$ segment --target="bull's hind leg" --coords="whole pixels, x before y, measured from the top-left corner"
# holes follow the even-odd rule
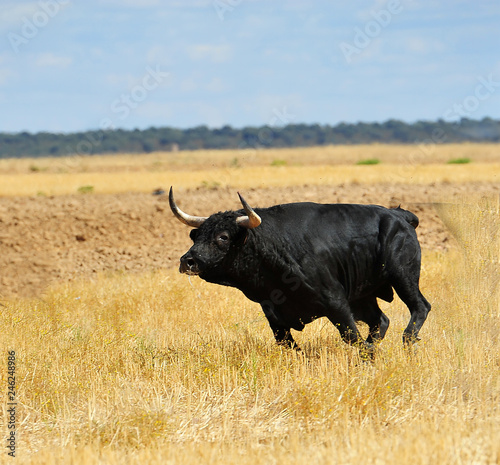
[[[419,287],[421,260],[420,248],[416,236],[414,241],[403,241],[397,244],[393,244],[394,247],[392,256],[389,257],[386,263],[386,268],[389,278],[390,283],[396,292],[409,309],[411,315],[409,323],[403,334],[403,343],[407,345],[417,341],[419,332],[426,319],[431,307],[429,303],[421,293]]]
[[[351,306],[355,319],[367,323],[369,327],[369,333],[366,342],[371,344],[380,342],[384,337],[389,326],[390,322],[389,318],[385,315],[379,307],[376,297],[366,297],[368,298],[361,299],[351,303]]]
[[[431,308],[430,304],[421,293],[419,289],[417,292],[418,296],[403,297],[398,293],[410,310],[411,316],[409,323],[403,334],[403,343],[408,344],[415,342],[419,340],[418,335],[421,328],[424,323]]]
[[[401,299],[407,306],[411,315],[409,323],[403,334],[403,343],[407,345],[419,340],[418,335],[421,328],[424,323],[431,308],[430,304],[422,294],[419,289],[418,282],[418,275],[411,275],[397,278],[394,283],[394,288]]]

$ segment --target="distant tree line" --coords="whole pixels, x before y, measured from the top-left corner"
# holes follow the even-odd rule
[[[428,143],[436,144],[468,141],[475,142],[500,142],[500,121],[487,118],[476,120],[463,118],[459,121],[451,122],[440,120],[434,122],[420,121],[411,124],[392,119],[382,123],[359,123],[353,124],[341,123],[334,126],[314,124],[292,124],[282,127],[269,126],[237,128],[226,126],[216,129],[200,126],[188,129],[178,129],[169,127],[128,130],[89,131],[80,133],[58,134],[43,132],[33,134],[26,132],[13,134],[9,133],[0,133],[0,158],[82,155],[122,153],[147,153],[155,151],[165,151],[211,149],[232,149],[284,147],[301,147],[346,144],[387,143],[419,144]]]

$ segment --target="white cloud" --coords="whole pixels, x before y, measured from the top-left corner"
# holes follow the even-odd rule
[[[231,59],[233,50],[232,47],[226,44],[217,45],[209,44],[196,44],[188,47],[188,53],[191,59],[195,61],[209,61],[213,63],[223,63],[228,61]]]
[[[12,67],[9,67],[10,59],[9,55],[6,53],[2,54],[0,54],[0,86],[2,86],[8,83],[12,77],[16,75],[16,74],[12,69]]]
[[[245,110],[258,120],[262,121],[266,124],[272,126],[282,126],[291,123],[299,122],[305,120],[300,116],[304,114],[306,106],[301,95],[297,93],[279,95],[277,94],[261,94],[255,97],[252,102],[245,105]]]
[[[162,123],[169,119],[173,118],[175,115],[171,103],[166,103],[150,101],[145,102],[138,106],[134,113],[138,118],[156,120]]]
[[[180,90],[184,92],[190,92],[194,91],[198,89],[198,86],[196,82],[193,78],[187,78],[183,80],[182,80],[180,84]]]
[[[437,53],[441,53],[445,51],[446,47],[444,43],[436,39],[429,39],[418,37],[414,37],[407,40],[408,45],[408,49],[412,52],[422,54]]]
[[[217,104],[208,104],[202,103],[197,105],[195,111],[202,121],[204,121],[207,126],[212,127],[220,127],[227,123],[226,109],[221,107],[221,105]]]
[[[106,1],[101,1],[101,3],[123,7],[123,6],[137,8],[146,8],[154,6],[158,6],[162,5],[161,0],[104,0]]]
[[[101,0],[100,3],[121,7],[138,8],[163,7],[169,10],[176,8],[190,9],[197,8],[207,8],[212,6],[214,0],[149,0]]]
[[[146,53],[146,58],[147,62],[152,63],[162,63],[168,65],[172,65],[172,48],[164,45],[156,44],[148,49]]]
[[[2,86],[6,84],[12,76],[16,75],[15,74],[12,70],[8,69],[1,69],[0,67],[0,86]]]
[[[40,67],[50,67],[65,68],[72,64],[73,60],[71,57],[65,56],[59,56],[49,52],[47,53],[43,53],[38,55],[36,61],[36,65]]]
[[[358,19],[364,22],[374,20],[373,15],[380,13],[380,11],[388,9],[388,0],[374,0],[372,5],[368,8],[363,8],[358,10],[357,15]],[[406,2],[399,0],[401,1],[396,1],[391,3],[396,10],[400,10],[404,9]]]
[[[206,85],[206,89],[211,92],[215,93],[219,93],[223,92],[227,90],[227,86],[219,77],[215,77],[211,79],[211,81]]]
[[[197,73],[195,76],[187,77],[183,79],[179,82],[178,87],[180,91],[188,93],[193,92],[200,91],[198,90],[208,91],[212,93],[220,93],[224,92],[228,90],[228,84],[224,82],[221,78],[214,76],[206,83],[207,79]]]
[[[39,8],[36,2],[23,3],[15,2],[9,2],[6,4],[2,4],[2,8],[0,10],[0,31],[4,31],[15,32],[23,25],[22,21],[24,17],[31,18],[33,15]]]
[[[137,79],[133,75],[129,74],[108,74],[105,79],[110,84],[114,87],[119,88],[126,89],[132,87],[136,83]]]
[[[214,2],[214,0],[169,0],[162,2],[170,8],[190,8],[188,9],[197,8],[205,8],[211,6]]]

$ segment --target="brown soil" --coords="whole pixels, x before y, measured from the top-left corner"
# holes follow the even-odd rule
[[[118,271],[137,272],[165,268],[177,267],[179,258],[190,246],[189,228],[179,223],[170,212],[166,195],[137,194],[95,195],[89,194],[57,197],[7,198],[0,199],[0,295],[6,297],[17,295],[39,295],[51,284],[68,281],[81,277],[89,277],[100,271]],[[441,185],[412,186],[404,185],[350,185],[342,186],[308,186],[247,191],[243,193],[251,205],[262,207],[294,201],[315,201],[325,203],[341,202],[350,203],[372,203],[392,207],[400,205],[416,213],[420,219],[418,235],[423,248],[445,250],[453,246],[454,240],[440,219],[432,203],[472,194],[499,194],[499,184]],[[240,208],[235,189],[189,190],[177,189],[175,198],[182,209],[190,213],[206,216],[217,211]]]

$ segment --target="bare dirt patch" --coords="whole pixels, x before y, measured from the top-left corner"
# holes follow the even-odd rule
[[[190,246],[189,229],[178,222],[170,212],[166,195],[135,194],[81,195],[50,197],[14,197],[0,199],[0,295],[6,297],[17,295],[39,295],[51,284],[73,280],[80,277],[90,278],[98,272],[138,272],[177,267],[179,258]],[[415,212],[420,217],[419,239],[424,249],[446,250],[454,246],[453,237],[441,221],[433,203],[474,194],[487,195],[500,192],[500,184],[472,184],[406,185],[375,185],[307,186],[250,190],[242,193],[253,207],[264,207],[279,203],[302,201],[377,204],[392,207],[400,205]],[[176,198],[180,206],[190,213],[206,216],[217,211],[240,208],[235,189],[201,189],[185,190],[178,188]]]

